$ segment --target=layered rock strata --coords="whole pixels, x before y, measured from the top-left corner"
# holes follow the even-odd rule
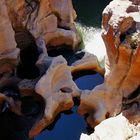
[[[103,18],[102,25],[103,29],[102,36],[106,47],[107,53],[105,68],[105,80],[103,84],[95,87],[90,93],[90,91],[86,94],[81,95],[81,103],[79,109],[79,113],[83,115],[84,114],[88,114],[87,120],[89,124],[93,127],[99,123],[103,120],[107,118],[118,114],[124,111],[124,114],[129,120],[134,121],[139,121],[139,96],[140,75],[139,71],[140,63],[140,47],[139,36],[140,30],[139,26],[140,22],[139,6],[139,1],[119,0],[114,0],[107,6],[103,12]]]
[[[48,46],[53,46],[55,49],[55,46],[59,46],[63,44],[69,45],[72,48],[69,48],[75,50],[77,46],[80,41],[80,38],[76,30],[74,23],[75,17],[76,19],[76,14],[73,8],[72,1],[70,0],[63,0],[59,1],[55,0],[44,0],[40,1],[38,0],[34,0],[28,1],[30,0],[20,0],[22,1],[16,0],[13,1],[9,0],[5,0],[7,5],[7,8],[12,25],[15,31],[19,28],[24,28],[28,30],[33,35],[35,39],[42,36],[45,41],[46,45],[49,49],[53,49],[53,48]]]

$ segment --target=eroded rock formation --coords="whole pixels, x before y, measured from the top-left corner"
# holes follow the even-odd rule
[[[104,75],[104,69],[102,68],[101,67],[96,56],[87,52],[85,52],[84,56],[79,60],[78,60],[71,65],[71,72],[73,73],[81,71],[87,71],[85,70],[89,71],[89,70],[98,72],[99,73],[102,75]]]
[[[93,70],[103,75],[104,74],[104,70],[100,67],[96,56],[86,53],[81,59],[72,64],[72,66],[68,66],[66,60],[61,56],[53,58],[48,56],[47,51],[51,49],[54,50],[64,44],[69,45],[72,50],[76,51],[80,39],[75,27],[74,22],[76,15],[72,5],[72,0],[40,0],[0,0],[0,17],[1,21],[0,26],[0,89],[4,93],[0,94],[0,103],[4,101],[8,104],[11,111],[19,115],[23,115],[20,109],[21,102],[17,104],[12,97],[8,97],[4,92],[8,92],[6,88],[12,87],[17,88],[21,98],[27,96],[34,96],[37,98],[36,92],[43,97],[45,104],[44,116],[38,120],[31,130],[28,136],[32,137],[40,133],[45,128],[52,123],[57,115],[62,111],[71,109],[74,106],[73,97],[80,97],[80,104],[78,112],[83,115],[88,114],[87,120],[91,127],[93,127],[105,119],[112,116],[117,115],[122,112],[130,121],[140,121],[139,117],[140,113],[139,109],[140,103],[139,101],[140,77],[139,69],[140,65],[140,17],[139,0],[115,0],[106,7],[103,13],[103,18],[102,25],[103,29],[102,36],[106,45],[107,55],[105,67],[105,79],[103,84],[97,86],[91,91],[88,90],[82,91],[78,89],[73,80],[71,74],[80,70]],[[20,64],[19,61],[19,53],[20,55]]]
[[[74,104],[73,99],[73,97],[77,97],[80,95],[80,91],[77,87],[73,80],[72,81],[71,70],[69,66],[68,67],[66,61],[62,56],[58,56],[53,59],[51,64],[45,75],[40,79],[36,85],[35,90],[36,88],[36,92],[44,98],[46,104],[43,118],[38,122],[33,127],[30,132],[30,137],[32,137],[40,133],[41,131],[42,130],[52,123],[57,115],[61,112],[65,110],[68,110],[72,108]]]
[[[74,23],[75,17],[76,19],[76,14],[73,8],[72,1],[70,0],[63,0],[59,1],[55,0],[41,0],[43,1],[35,0],[30,0],[32,1],[26,0],[20,0],[22,1],[16,0],[13,1],[9,0],[5,0],[6,2],[7,7],[10,19],[12,23],[13,27],[15,31],[20,28],[26,28],[37,40],[37,38],[42,36],[46,42],[46,46],[50,49],[53,49],[48,46],[58,46],[64,44],[71,46],[72,47],[70,48],[75,50],[77,46],[80,41],[80,38],[76,30]]]
[[[12,73],[15,69],[16,66],[18,62],[19,54],[19,49],[16,48],[16,43],[14,37],[14,31],[12,27],[12,25],[9,18],[6,5],[5,2],[5,0],[1,0],[0,3],[0,20],[1,18],[0,27],[0,74],[6,73],[9,72],[7,73]]]
[[[105,69],[105,80],[103,84],[96,87],[92,91],[85,94],[81,95],[81,103],[79,109],[79,114],[90,114],[87,118],[88,123],[93,127],[103,120],[111,116],[117,115],[121,112],[124,112],[125,116],[129,118],[130,120],[135,121],[139,121],[139,98],[138,93],[139,95],[140,75],[139,71],[140,63],[140,56],[139,54],[140,50],[139,33],[140,29],[139,26],[140,22],[138,6],[139,6],[139,1],[119,0],[114,0],[107,6],[103,12],[103,31],[102,36],[104,40],[107,52],[107,55]],[[135,40],[133,38],[136,34]]]
[[[29,135],[33,136],[37,134],[54,120],[57,114],[62,111],[70,109],[74,105],[72,98],[76,96],[80,96],[80,91],[75,84],[72,79],[71,72],[71,68],[67,66],[67,62],[61,56],[54,58],[48,57],[47,50],[54,50],[62,45],[70,48],[67,48],[76,51],[81,40],[74,23],[76,16],[71,0],[60,0],[62,1],[54,0],[0,0],[0,17],[1,21],[0,26],[0,92],[2,92],[0,95],[0,113],[4,112],[6,109],[11,111],[18,115],[21,115],[25,117],[32,116],[32,112],[36,114],[36,109],[31,110],[34,105],[28,106],[30,103],[26,105],[26,100],[41,97],[36,94],[35,91],[43,97],[44,101],[40,99],[36,101],[46,103],[45,113],[43,117],[31,131]],[[45,123],[40,127],[40,123],[45,121]],[[35,108],[39,109],[40,105],[36,105]],[[44,83],[44,86],[42,87],[41,83]],[[41,88],[44,88],[44,91],[42,92]],[[29,110],[24,108],[29,107]],[[18,98],[14,97],[18,95]],[[38,130],[36,132],[36,126]]]

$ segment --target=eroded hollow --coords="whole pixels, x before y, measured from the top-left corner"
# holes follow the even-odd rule
[[[75,62],[75,61],[80,59],[84,56],[85,52],[83,51],[79,51],[75,52],[69,48],[71,47],[66,45],[60,45],[62,46],[57,46],[57,48],[49,50],[48,51],[48,55],[51,57],[55,57],[61,55],[67,60],[68,64],[69,65],[70,65]],[[54,46],[49,47],[52,48],[54,48]]]
[[[37,68],[35,64],[38,59],[39,54],[35,40],[31,34],[30,32],[25,29],[20,28],[15,30],[15,38],[17,43],[17,47],[20,48],[20,62],[17,67],[17,75],[19,78],[26,79],[34,79],[38,77],[39,75],[39,69]]]
[[[21,110],[23,114],[23,115],[20,116],[10,111],[10,109],[6,108],[3,113],[0,114],[0,134],[0,140],[32,140],[28,138],[29,131],[33,125],[38,119],[42,118],[43,112],[45,105],[43,98],[39,95],[35,93],[34,96],[31,96],[19,98],[19,96],[17,99],[17,93],[12,91],[9,91],[12,93],[7,92],[7,93],[9,97],[15,98],[13,99],[15,100],[19,100],[17,101],[21,102]]]

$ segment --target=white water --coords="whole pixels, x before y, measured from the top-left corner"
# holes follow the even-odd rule
[[[101,62],[104,58],[106,54],[106,51],[105,46],[103,40],[101,36],[101,30],[100,28],[88,27],[79,23],[76,23],[76,25],[78,29],[81,33],[82,35],[85,48],[85,51],[89,52],[97,56],[98,60]]]

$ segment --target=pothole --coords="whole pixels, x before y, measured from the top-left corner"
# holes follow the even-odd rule
[[[79,140],[80,138],[81,133],[88,133],[88,127],[85,120],[84,121],[84,117],[81,117],[77,112],[77,106],[74,106],[71,111],[67,111],[60,114],[60,116],[58,117],[56,122],[51,125],[51,129],[49,131],[48,129],[43,131],[40,135],[35,138],[34,140],[47,140],[45,139],[52,140],[58,140],[56,139],[65,140]]]
[[[15,31],[15,38],[17,43],[17,47],[20,48],[20,62],[18,66],[17,67],[17,76],[22,79],[34,79],[38,77],[39,75],[39,70],[36,66],[35,64],[38,59],[39,53],[37,47],[37,46],[33,37],[27,30],[23,29],[17,29],[19,30]]]
[[[29,131],[33,125],[36,121],[38,119],[41,117],[42,117],[42,115],[44,108],[45,105],[44,104],[42,97],[36,94],[34,95],[36,96],[31,96],[19,98],[18,99],[21,103],[21,110],[23,114],[23,115],[20,116],[12,112],[7,108],[5,109],[3,113],[0,114],[0,125],[1,123],[0,130],[0,139],[3,140],[32,140],[28,138]],[[8,93],[8,96],[15,98],[15,94],[13,95],[12,91],[11,94]]]
[[[54,49],[52,49],[48,51],[48,55],[51,57],[55,57],[61,55],[67,60],[68,64],[69,65],[70,65],[76,61],[80,59],[84,56],[85,52],[84,51],[74,52],[73,50],[69,49],[69,46],[67,46],[63,45],[65,46],[61,46],[56,49],[52,50]],[[52,46],[51,48],[53,48]]]
[[[80,138],[81,133],[86,133],[91,134],[89,133],[93,132],[93,128],[91,131],[91,129],[88,125],[85,120],[86,116],[80,116],[77,112],[78,107],[80,103],[80,99],[78,98],[73,98],[73,100],[75,105],[71,110],[63,112],[60,113],[52,124],[45,130],[41,132],[39,136],[35,137],[35,139],[33,140],[47,140],[45,139],[54,140],[58,139],[65,140],[79,140]],[[74,77],[75,82],[80,89],[92,89],[97,85],[102,83],[104,79],[102,76],[97,73],[89,71],[85,71],[83,72],[79,72],[78,71],[79,75],[73,75]],[[62,90],[67,91],[69,91],[70,90],[64,87]]]

